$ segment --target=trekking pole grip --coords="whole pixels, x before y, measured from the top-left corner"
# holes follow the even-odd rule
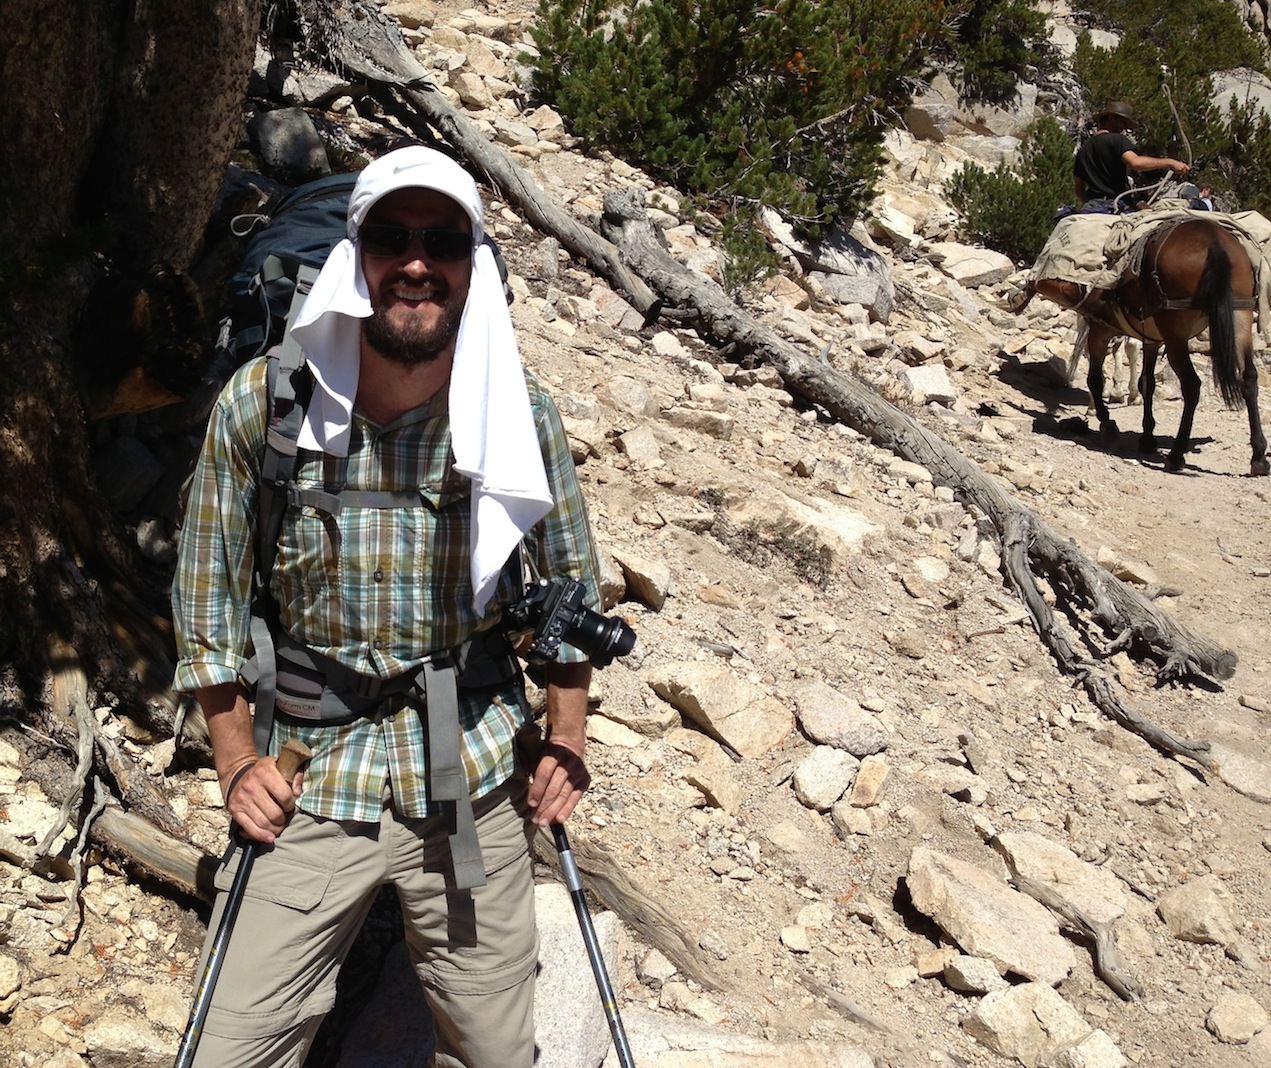
[[[277,765],[279,772],[289,783],[313,756],[311,749],[303,743],[295,739],[288,739],[283,745],[277,761]]]

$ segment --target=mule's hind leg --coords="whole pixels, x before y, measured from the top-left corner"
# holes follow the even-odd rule
[[[1090,327],[1087,343],[1088,371],[1087,382],[1089,403],[1094,409],[1099,422],[1100,435],[1106,441],[1114,440],[1119,434],[1119,429],[1112,419],[1103,394],[1105,380],[1104,371],[1104,364],[1110,342],[1115,335],[1107,328],[1094,322]]]
[[[1167,457],[1166,470],[1173,472],[1183,471],[1185,454],[1189,451],[1191,430],[1200,395],[1201,381],[1192,363],[1185,333],[1181,336],[1171,336],[1165,343],[1169,363],[1178,378],[1183,399],[1183,410],[1174,444]]]
[[[1271,473],[1271,465],[1266,456],[1266,439],[1262,429],[1258,402],[1259,394],[1258,370],[1253,350],[1253,311],[1240,308],[1235,314],[1235,325],[1241,370],[1241,389],[1247,410],[1250,430],[1251,458],[1250,474],[1256,476],[1265,476]]]
[[[1155,426],[1155,419],[1153,411],[1153,402],[1155,387],[1155,370],[1160,348],[1159,343],[1149,341],[1142,343],[1142,368],[1137,381],[1138,388],[1143,404],[1142,432],[1139,445],[1140,453],[1155,453],[1158,447],[1154,432]]]
[[[1109,345],[1105,367],[1109,368],[1107,372],[1107,400],[1111,403],[1121,403],[1125,401],[1126,393],[1119,385],[1119,369],[1122,362],[1121,357],[1125,338],[1116,338]]]

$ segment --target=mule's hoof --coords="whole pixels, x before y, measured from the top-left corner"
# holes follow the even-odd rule
[[[1177,473],[1184,470],[1185,464],[1183,455],[1171,452],[1166,459],[1165,470],[1172,473]]]
[[[1120,434],[1119,428],[1114,421],[1109,420],[1100,424],[1100,439],[1107,442],[1116,441]]]
[[[1271,461],[1264,457],[1254,459],[1251,463],[1251,467],[1250,472],[1252,476],[1266,476],[1271,474]]]
[[[1158,444],[1154,435],[1148,434],[1144,434],[1140,436],[1139,449],[1140,453],[1147,454],[1155,454],[1158,450]]]

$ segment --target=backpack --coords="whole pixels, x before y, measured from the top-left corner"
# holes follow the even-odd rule
[[[283,340],[295,292],[297,275],[302,267],[311,268],[314,278],[332,249],[345,237],[348,201],[358,176],[356,172],[322,177],[273,199],[258,213],[237,216],[230,226],[236,234],[250,237],[238,270],[229,283],[229,318],[223,323],[221,348],[228,353],[235,366],[261,355]]]

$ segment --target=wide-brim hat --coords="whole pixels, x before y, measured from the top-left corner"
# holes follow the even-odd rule
[[[1094,114],[1094,118],[1096,122],[1107,117],[1118,117],[1131,126],[1135,123],[1133,111],[1128,103],[1121,101],[1113,101]]]

